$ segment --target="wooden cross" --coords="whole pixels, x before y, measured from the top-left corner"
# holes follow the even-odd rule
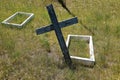
[[[47,32],[54,30],[56,34],[60,47],[64,56],[65,61],[67,65],[71,68],[72,64],[71,57],[70,59],[69,51],[67,47],[64,39],[63,36],[61,29],[62,28],[73,24],[78,23],[78,21],[77,17],[70,19],[60,22],[58,22],[55,12],[53,8],[52,4],[48,6],[47,5],[47,9],[51,20],[52,24],[42,28],[36,29],[36,33],[37,35]]]

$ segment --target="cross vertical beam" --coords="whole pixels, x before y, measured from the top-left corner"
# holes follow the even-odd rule
[[[70,68],[72,65],[72,61],[70,57],[68,49],[65,43],[65,40],[64,40],[62,32],[57,19],[55,12],[52,5],[48,5],[50,6],[47,6],[47,8],[51,21],[53,26],[51,26],[55,31],[58,41],[60,45],[60,47],[64,56],[66,64],[69,65]]]

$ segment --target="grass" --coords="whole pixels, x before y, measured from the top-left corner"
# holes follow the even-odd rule
[[[7,22],[12,23],[20,24],[26,20],[29,16],[27,15],[22,14],[18,13],[14,18]]]
[[[19,0],[21,1],[15,0],[1,0],[0,4],[0,8],[1,12],[0,13],[1,17],[0,18],[0,22],[1,22],[8,17],[18,11],[34,13],[35,14],[35,18],[30,22],[25,27],[21,29],[13,28],[0,24],[0,80],[15,80],[19,79],[24,80],[89,80],[120,80],[120,25],[120,14],[119,16],[120,11],[119,7],[120,3],[120,0],[99,0],[101,1],[95,0],[66,0],[66,4],[69,9],[77,16],[79,20],[82,20],[83,24],[88,27],[88,28],[94,32],[94,36],[79,23],[75,25],[61,29],[64,35],[65,40],[66,39],[68,34],[87,35],[92,35],[93,37],[96,64],[93,68],[85,67],[78,64],[75,64],[76,68],[76,70],[70,70],[66,65],[62,59],[63,56],[57,41],[54,31],[44,34],[39,35],[39,36],[35,34],[35,29],[49,24],[51,23],[46,9],[45,6],[51,3],[54,5],[55,10],[59,21],[67,19],[71,17],[73,17],[67,13],[67,11],[62,8],[60,4],[53,0],[52,3],[51,1],[43,0]],[[77,44],[76,48],[80,47]]]
[[[70,40],[69,51],[71,56],[77,56],[81,57],[88,58],[90,57],[89,52],[89,44],[84,40],[78,40],[73,38],[73,39]],[[77,47],[76,48],[76,46],[77,46]]]

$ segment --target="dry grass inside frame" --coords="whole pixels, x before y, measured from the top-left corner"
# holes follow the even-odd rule
[[[92,40],[92,36],[84,35],[68,35],[68,37],[66,43],[67,47],[69,48],[70,56],[72,59],[78,62],[81,62],[79,63],[87,66],[94,66],[95,61],[94,54],[93,44]]]
[[[34,16],[34,14],[32,13],[20,12],[16,12],[16,13],[4,20],[2,23],[8,25],[12,26],[16,26],[16,27],[20,28],[30,21]]]
[[[8,21],[9,23],[13,23],[20,24],[27,18],[29,17],[29,15],[25,15],[18,13],[14,18]]]
[[[70,41],[69,49],[70,55],[78,56],[82,57],[89,58],[90,54],[89,56],[89,46],[88,41],[87,41],[80,39],[72,38]]]

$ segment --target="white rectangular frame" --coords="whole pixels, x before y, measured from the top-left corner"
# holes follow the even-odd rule
[[[22,28],[22,26],[23,26],[31,20],[34,16],[34,14],[32,13],[20,12],[16,12],[16,13],[12,15],[3,21],[2,20],[2,24],[3,24],[19,27],[17,28]],[[21,24],[13,23],[9,23],[9,21],[11,21],[14,17],[18,15],[18,14],[27,15],[28,16]]]
[[[84,35],[68,35],[67,41],[66,42],[66,46],[69,48],[71,38],[83,39],[84,40],[89,42],[89,51],[90,57],[88,58],[79,57],[75,56],[70,56],[73,60],[77,60],[78,61],[84,65],[89,66],[94,66],[95,62],[94,52],[93,45],[92,36]]]

